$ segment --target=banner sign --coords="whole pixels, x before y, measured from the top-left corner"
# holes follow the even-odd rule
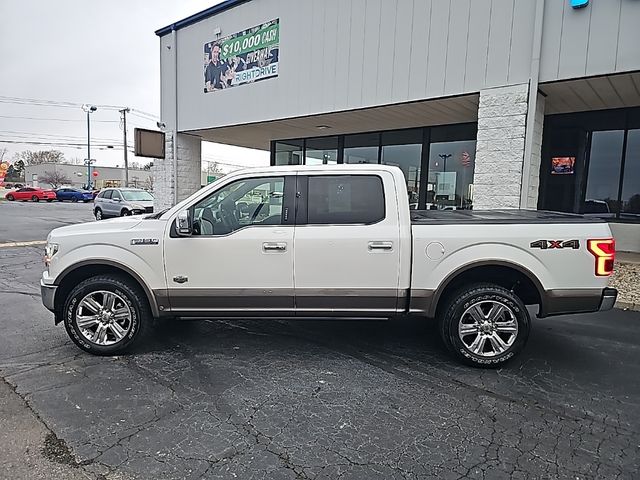
[[[574,174],[575,163],[576,157],[553,157],[551,165],[551,175],[570,175]]]
[[[221,39],[204,44],[204,92],[206,93],[255,82],[269,78],[278,77],[279,49],[279,19],[275,19],[247,30],[230,35]]]

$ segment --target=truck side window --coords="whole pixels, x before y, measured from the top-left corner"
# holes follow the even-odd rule
[[[259,178],[243,179],[231,183],[216,191],[196,204],[193,208],[194,229],[195,235],[226,235],[249,225],[282,225],[282,219],[284,188],[284,177],[263,177]]]
[[[381,178],[375,175],[333,175],[321,176],[309,175],[308,180],[308,224],[371,224],[383,220],[385,216],[384,192]]]

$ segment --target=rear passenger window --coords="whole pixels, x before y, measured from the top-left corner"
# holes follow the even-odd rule
[[[112,193],[114,191],[110,190],[106,190],[108,191],[105,191],[102,197],[102,198],[107,199],[111,199]]]
[[[373,175],[334,175],[330,176],[308,176],[308,224],[370,224],[383,220],[385,216],[385,211],[383,185],[380,177]]]

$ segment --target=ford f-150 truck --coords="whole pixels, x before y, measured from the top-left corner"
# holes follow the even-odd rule
[[[45,251],[46,268],[41,279],[42,302],[54,313],[56,323],[63,322],[71,339],[82,349],[98,355],[119,354],[141,336],[143,330],[157,317],[316,317],[389,318],[408,314],[437,319],[440,334],[448,350],[462,362],[479,366],[498,366],[522,351],[532,325],[526,305],[538,305],[538,317],[612,309],[618,292],[607,287],[616,248],[608,224],[598,219],[550,212],[509,210],[495,211],[411,211],[405,179],[400,168],[375,165],[341,165],[314,167],[268,167],[235,172],[206,187],[170,209],[147,216],[135,216],[63,227],[50,232]]]

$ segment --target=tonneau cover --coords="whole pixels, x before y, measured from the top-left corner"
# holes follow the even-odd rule
[[[413,225],[454,224],[562,224],[585,223],[603,223],[607,221],[600,217],[566,213],[534,210],[504,209],[500,210],[411,210],[411,220]]]

